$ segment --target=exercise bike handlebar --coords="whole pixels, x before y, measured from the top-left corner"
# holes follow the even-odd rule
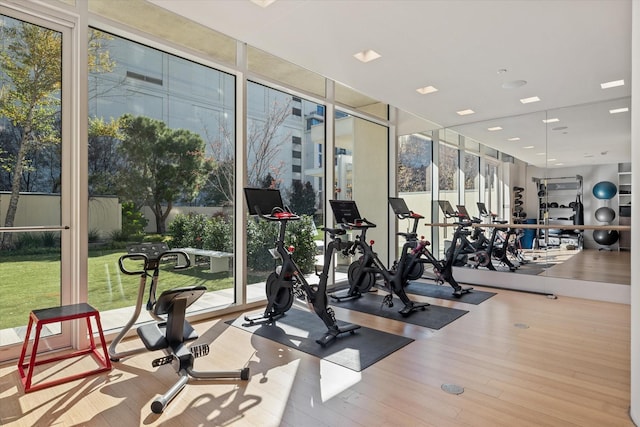
[[[190,267],[191,263],[188,255],[184,251],[174,250],[169,250],[160,254],[157,259],[148,258],[147,254],[141,253],[130,253],[121,256],[118,261],[119,267],[122,273],[129,275],[138,275],[143,274],[150,270],[156,269],[160,261],[164,258],[171,255],[178,255],[177,260],[179,261],[181,256],[184,260],[184,264],[177,264],[174,266],[174,270],[186,269],[186,268]],[[135,261],[144,261],[144,266],[142,270],[131,270],[126,267],[124,261],[128,259]]]
[[[352,222],[350,222],[340,223],[340,226],[346,229],[362,229],[375,228],[376,224],[369,221],[365,218],[360,218],[362,219],[357,219]]]
[[[255,209],[259,217],[271,221],[281,221],[298,220],[302,218],[293,212],[287,207],[281,208],[277,207],[273,208],[270,214],[263,214],[257,205]]]
[[[329,236],[333,239],[337,238],[335,237],[337,236],[346,234],[346,230],[342,228],[334,228],[322,227],[318,227],[319,229],[324,231],[329,234]]]
[[[407,213],[397,213],[396,215],[398,219],[414,219],[418,220],[426,218],[425,217],[419,214],[412,211],[411,211]]]

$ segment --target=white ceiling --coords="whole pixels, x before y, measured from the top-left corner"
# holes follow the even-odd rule
[[[565,166],[621,162],[630,159],[630,113],[610,115],[609,108],[630,107],[631,45],[631,0],[277,0],[265,9],[248,0],[149,0],[150,2],[343,84],[371,97],[401,109],[399,130],[404,133],[426,130],[433,127],[416,118],[426,119],[443,127],[456,127],[462,133],[535,165],[551,167],[560,162]],[[352,55],[367,49],[376,50],[382,57],[366,64],[356,60]],[[502,89],[502,83],[525,79],[527,85],[512,89]],[[625,86],[603,90],[600,83],[622,79]],[[418,95],[416,88],[433,85],[439,90],[429,95]],[[541,102],[522,104],[519,99],[538,95]],[[462,117],[455,113],[464,109],[473,109],[475,114]],[[545,125],[541,119],[558,117],[561,122]],[[502,131],[488,132],[487,127],[502,126]],[[508,143],[507,138],[520,137],[520,141]],[[567,129],[551,130],[563,126]]]

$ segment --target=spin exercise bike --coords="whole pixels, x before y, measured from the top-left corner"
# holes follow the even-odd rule
[[[463,205],[457,205],[458,211],[454,211],[449,201],[443,200],[439,200],[439,205],[444,214],[445,218],[455,218],[454,224],[456,228],[452,239],[451,244],[445,253],[445,259],[457,267],[466,266],[473,268],[488,267],[491,262],[491,255],[482,241],[472,241],[468,239],[473,233],[470,229],[473,224],[481,224],[480,220],[476,218],[472,219]],[[452,258],[449,260],[451,254]]]
[[[109,346],[110,359],[115,362],[123,358],[145,351],[163,350],[166,355],[152,361],[152,366],[156,367],[167,364],[172,364],[179,376],[178,381],[164,394],[152,401],[151,410],[156,414],[162,413],[166,406],[185,386],[190,378],[207,380],[216,379],[232,379],[249,380],[249,368],[227,371],[198,371],[194,369],[194,359],[209,354],[209,345],[204,343],[187,347],[184,343],[197,339],[198,335],[191,325],[185,318],[186,309],[203,295],[207,289],[203,286],[192,286],[170,289],[163,292],[156,299],[156,293],[161,261],[174,262],[174,270],[187,269],[190,265],[188,255],[182,251],[170,250],[165,243],[132,245],[128,247],[128,253],[119,258],[119,268],[125,275],[140,275],[140,279],[136,305],[133,315],[125,326]],[[145,347],[118,352],[117,347],[138,319],[140,315],[147,285],[147,277],[152,277],[146,307],[151,316],[156,322],[139,326],[136,330]],[[142,269],[132,269],[131,265],[137,265],[141,260],[143,264]]]
[[[327,290],[328,274],[334,251],[348,249],[350,242],[343,242],[339,236],[345,234],[344,230],[340,229],[324,228],[331,238],[324,255],[324,265],[321,273],[316,273],[319,277],[319,285],[310,285],[292,257],[292,251],[285,247],[284,241],[287,222],[299,220],[299,216],[291,212],[288,207],[284,206],[279,190],[275,189],[265,189],[245,188],[244,190],[250,215],[256,215],[265,220],[279,223],[279,234],[275,244],[275,250],[278,258],[282,259],[282,264],[267,277],[266,286],[267,306],[263,314],[256,316],[245,316],[245,320],[251,325],[257,322],[271,322],[285,315],[292,305],[295,299],[306,300],[309,309],[317,314],[327,326],[327,331],[322,337],[315,339],[317,343],[324,347],[331,343],[340,335],[346,333],[354,334],[361,326],[353,324],[338,326],[333,309],[328,305]]]
[[[420,220],[425,217],[410,210],[403,198],[389,197],[389,203],[397,218],[401,220],[408,219],[413,220],[411,231],[406,233],[402,232],[396,234],[405,238],[405,243],[403,247],[402,255],[399,262],[404,262],[407,273],[407,279],[406,286],[409,280],[415,280],[421,278],[424,273],[424,264],[432,264],[437,283],[441,285],[447,282],[453,289],[453,295],[458,298],[471,291],[473,287],[463,287],[457,282],[453,276],[452,270],[455,253],[452,251],[448,253],[444,260],[437,259],[429,250],[430,242],[423,237],[418,238],[417,231],[417,227]],[[455,242],[459,240],[461,231],[457,229],[453,236],[452,248]]]
[[[510,271],[515,271],[520,263],[524,263],[524,259],[521,255],[516,247],[516,242],[518,239],[518,231],[513,228],[508,228],[504,232],[494,226],[490,240],[483,236],[486,240],[488,251],[498,262],[509,268]],[[490,213],[487,209],[485,204],[481,202],[477,202],[477,206],[481,217],[491,218],[491,223],[500,224],[507,224],[508,220],[498,220],[496,214]],[[512,255],[518,260],[517,265],[509,259],[509,255]],[[496,270],[496,268],[491,264],[489,269]],[[520,262],[521,258],[523,262]]]
[[[411,248],[408,242],[403,247],[401,259],[395,263],[391,269],[387,269],[379,258],[373,247],[374,241],[366,241],[366,231],[377,226],[373,223],[368,221],[359,214],[355,201],[349,200],[329,200],[337,223],[345,230],[358,230],[360,234],[356,236],[351,247],[342,251],[345,256],[359,254],[358,258],[349,265],[348,273],[349,288],[330,294],[331,298],[339,302],[358,298],[369,291],[375,284],[378,276],[381,276],[389,293],[383,298],[383,304],[393,308],[393,294],[397,294],[404,306],[399,312],[405,318],[417,310],[423,310],[431,304],[425,303],[417,303],[409,299],[404,289],[407,283],[409,270],[405,259],[409,255]]]

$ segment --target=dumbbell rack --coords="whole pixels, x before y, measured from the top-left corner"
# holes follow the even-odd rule
[[[560,246],[563,237],[572,241],[582,242],[582,232],[574,230],[575,201],[582,198],[583,184],[583,178],[580,174],[574,176],[539,178],[532,178],[536,184],[538,200],[538,224],[545,225],[553,225],[557,223],[560,234],[549,237],[554,231],[537,229],[534,247]],[[570,229],[570,233],[564,232]]]

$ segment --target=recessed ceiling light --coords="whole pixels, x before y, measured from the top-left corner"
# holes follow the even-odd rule
[[[546,152],[539,152],[537,153],[535,154],[537,155],[546,155]]]
[[[544,123],[552,123],[559,122],[559,119],[557,118],[553,118],[549,119],[545,119],[541,121]]]
[[[554,158],[550,158],[546,160],[550,161],[555,161],[558,159]]]
[[[276,1],[277,0],[252,0],[250,1],[261,7],[265,8],[267,7]]]
[[[470,109],[466,109],[464,110],[457,111],[457,114],[461,116],[473,114],[476,112]]]
[[[565,164],[561,162],[559,163],[554,164],[557,166],[561,166]]]
[[[520,99],[520,102],[524,104],[536,102],[540,101],[540,98],[536,96],[534,96],[532,97]]]
[[[523,80],[515,80],[513,81],[505,82],[500,86],[504,89],[514,89],[523,86],[527,84],[527,81]]]
[[[625,112],[629,111],[630,110],[626,107],[622,108],[614,109],[609,110],[610,114],[613,114]]]
[[[532,149],[535,147],[531,145],[529,146],[522,147],[525,149]]]
[[[625,85],[624,84],[624,80],[615,80],[617,81],[613,81],[602,83],[601,82],[601,87],[602,89],[606,89],[616,87]]]
[[[381,57],[381,55],[373,50],[369,49],[354,54],[354,57],[362,62],[366,63],[372,61]]]
[[[491,127],[486,130],[490,131],[498,131],[503,129],[502,127],[498,126],[493,126],[495,127]]]
[[[508,138],[507,140],[512,142],[519,141],[520,139],[520,137],[510,137],[512,138]]]
[[[423,87],[416,89],[417,92],[423,95],[430,94],[428,93],[433,93],[438,91],[438,89],[432,86],[425,86],[427,87]]]

